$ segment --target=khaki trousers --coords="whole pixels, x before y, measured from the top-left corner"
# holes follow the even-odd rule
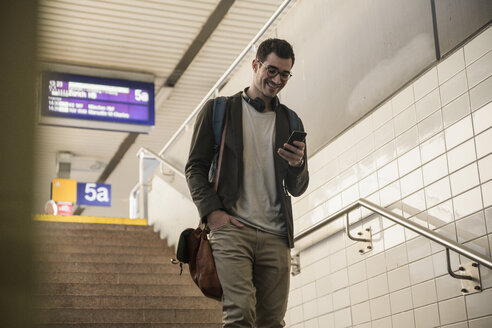
[[[248,226],[238,227],[230,223],[211,232],[209,238],[218,274],[223,290],[222,304],[223,308],[223,327],[272,328],[285,326],[284,318],[287,306],[290,278],[290,250],[288,246],[286,237],[277,236]]]

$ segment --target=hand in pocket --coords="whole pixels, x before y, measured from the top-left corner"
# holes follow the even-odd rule
[[[242,227],[245,225],[242,223],[232,216],[231,216],[226,212],[222,210],[216,210],[212,212],[207,216],[208,227],[210,228],[211,232],[212,231],[219,228],[224,226],[229,223],[230,223],[238,227]]]

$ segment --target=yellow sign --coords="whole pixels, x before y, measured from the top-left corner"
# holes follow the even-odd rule
[[[68,202],[75,203],[77,199],[77,184],[76,180],[68,179],[53,179],[52,184],[52,200],[59,202]]]

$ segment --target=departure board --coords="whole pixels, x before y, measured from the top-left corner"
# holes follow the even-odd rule
[[[142,125],[148,127],[154,126],[154,84],[152,83],[111,79],[53,72],[44,72],[42,79],[42,107],[41,114],[46,117],[68,119],[60,121],[60,125],[65,125],[76,126],[79,119],[79,127],[141,132],[145,132],[149,129],[136,128],[131,125]],[[109,123],[119,123],[124,125],[112,125],[90,124],[94,121]],[[47,119],[43,122],[49,124],[58,121]]]

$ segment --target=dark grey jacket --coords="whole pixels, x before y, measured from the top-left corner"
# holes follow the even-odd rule
[[[217,208],[229,212],[238,199],[239,186],[242,182],[243,166],[242,98],[240,92],[229,98],[231,107],[221,169],[218,191],[214,192],[213,185],[209,183],[208,176],[209,170],[214,153],[213,149],[214,141],[212,124],[213,100],[208,101],[198,115],[195,124],[188,161],[185,168],[185,172],[191,195],[199,211],[202,221],[206,223],[206,216]],[[277,191],[281,199],[281,208],[285,218],[288,236],[289,246],[293,248],[293,222],[291,202],[289,193],[294,196],[299,196],[307,189],[309,178],[305,151],[304,164],[298,168],[290,167],[287,162],[276,153],[277,149],[282,147],[288,138],[290,133],[288,116],[285,106],[281,105],[276,111],[276,116],[274,157]]]

